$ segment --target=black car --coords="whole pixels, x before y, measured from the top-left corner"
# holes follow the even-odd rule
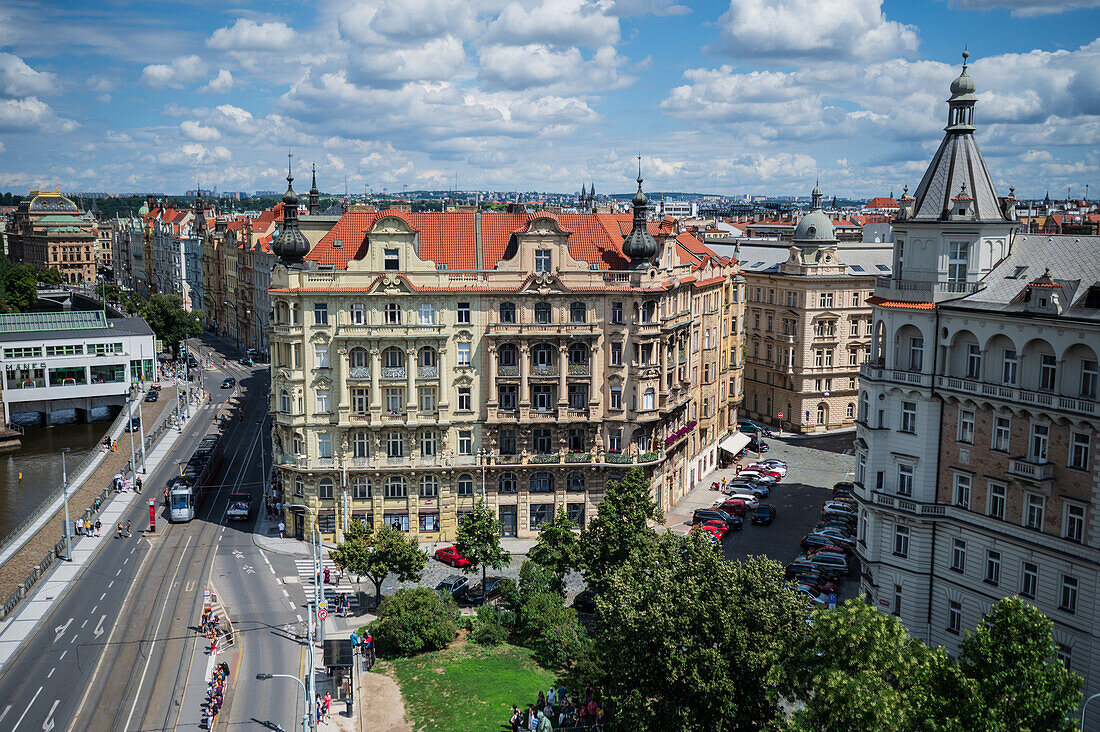
[[[824,547],[835,547],[841,549],[846,553],[851,552],[851,547],[845,543],[832,536],[821,534],[812,533],[803,537],[800,543],[800,547],[804,552],[813,549]]]
[[[146,402],[154,402],[158,401],[159,397],[159,391],[151,390],[146,393],[144,400]]]
[[[503,589],[505,580],[503,577],[495,576],[490,576],[485,579],[485,584],[480,580],[473,585],[468,587],[464,590],[461,598],[463,602],[471,604],[479,604],[499,597]]]
[[[574,599],[573,605],[577,612],[589,614],[594,614],[596,611],[596,593],[590,589],[586,589],[576,595]]]
[[[844,512],[834,511],[823,511],[819,521],[833,523],[840,523],[849,527],[849,529],[854,531],[857,525],[857,521],[856,517]]]
[[[469,580],[465,575],[449,575],[434,588],[445,598],[457,599],[462,596],[465,590],[469,584]]]
[[[195,368],[199,366],[198,362],[194,356],[188,354],[187,361],[187,366],[190,368]]]
[[[715,520],[724,522],[730,530],[738,530],[742,528],[743,524],[743,519],[720,510],[716,509],[698,509],[693,514],[693,524],[705,523],[706,521]]]
[[[761,434],[766,437],[770,437],[772,433],[768,428],[748,420],[738,420],[738,430],[744,434]]]
[[[769,504],[761,504],[752,510],[750,518],[752,524],[765,525],[770,525],[774,520],[776,513],[775,508]]]
[[[758,439],[753,439],[747,444],[747,449],[753,452],[762,453],[768,452],[770,448],[768,444]]]
[[[239,364],[246,366],[253,366],[253,361],[251,357],[246,356],[239,359]]]
[[[128,432],[136,432],[140,430],[140,417],[132,417],[127,425],[126,430]]]
[[[221,388],[225,389],[229,389],[234,387],[236,383],[235,378],[231,377],[226,377],[221,384]]]
[[[840,583],[842,575],[838,570],[810,562],[804,559],[800,558],[787,565],[785,569],[785,578],[792,579],[797,576],[803,576],[812,573],[816,573],[826,581],[836,584]]]

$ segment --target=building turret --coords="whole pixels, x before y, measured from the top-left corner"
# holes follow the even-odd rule
[[[312,216],[320,214],[319,195],[319,191],[317,187],[316,174],[316,167],[313,163],[312,170],[312,184],[309,195],[308,213]]]
[[[298,214],[298,198],[292,187],[293,176],[288,162],[288,188],[282,199],[283,207],[283,223],[272,243],[273,253],[279,258],[281,263],[287,266],[300,265],[303,259],[310,249],[310,245],[308,241],[299,229]]]
[[[624,240],[622,246],[623,254],[630,259],[630,268],[639,270],[648,268],[652,259],[658,254],[659,247],[655,239],[648,231],[647,224],[648,199],[642,190],[642,180],[639,161],[638,189],[632,200],[633,208],[633,225],[631,231]]]

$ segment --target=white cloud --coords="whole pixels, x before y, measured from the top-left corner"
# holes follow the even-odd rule
[[[49,105],[32,96],[22,99],[0,100],[0,129],[5,131],[24,130],[40,127],[54,116]]]
[[[181,131],[188,139],[199,141],[207,141],[219,139],[222,135],[218,130],[212,127],[206,126],[195,120],[186,120],[180,124]]]
[[[691,9],[687,6],[678,4],[673,0],[611,0],[606,4],[608,13],[621,17],[645,15],[649,14],[660,16],[682,15],[691,13]]]
[[[370,23],[371,30],[383,37],[405,41],[429,39],[448,35],[460,38],[470,38],[480,29],[473,9],[476,5],[465,0],[385,0],[372,17]]]
[[[443,38],[433,39],[422,45],[383,51],[376,49],[367,49],[352,57],[350,65],[351,78],[355,81],[376,85],[384,85],[391,82],[422,81],[434,81],[452,79],[464,66],[466,59],[462,42],[454,37],[448,36]]]
[[[610,46],[601,48],[588,60],[584,59],[579,48],[573,47],[559,51],[542,44],[529,44],[522,46],[492,45],[479,51],[479,67],[478,78],[486,82],[491,89],[521,90],[536,87],[556,87],[581,90],[614,88],[630,81],[632,77],[621,78],[617,70],[627,61]]]
[[[39,72],[29,66],[19,57],[9,53],[0,53],[0,94],[11,97],[19,97],[33,95],[47,94],[55,90],[55,75],[48,72]]]
[[[224,94],[230,90],[234,84],[234,80],[231,73],[225,69],[220,69],[217,75],[206,84],[199,88],[199,92]]]
[[[1013,16],[1020,17],[1025,17],[1060,13],[1076,9],[1100,7],[1100,0],[950,0],[950,4],[954,7],[969,9],[987,10],[995,8],[1005,8],[1010,9]]]
[[[619,19],[607,14],[605,6],[584,0],[541,0],[538,5],[528,8],[517,2],[510,2],[489,25],[484,41],[513,44],[534,43],[544,43],[565,46],[582,46],[597,48],[618,43],[620,36]]]
[[[275,21],[259,23],[249,19],[240,18],[233,25],[216,29],[205,44],[212,49],[232,51],[277,51],[290,49],[296,40],[296,32],[284,23]]]
[[[152,89],[165,87],[179,89],[190,83],[197,81],[204,75],[205,65],[198,55],[191,55],[178,57],[169,64],[155,64],[144,67],[142,74],[142,83]]]
[[[720,37],[710,50],[739,57],[776,58],[786,61],[802,59],[882,59],[909,55],[916,50],[919,41],[916,27],[888,20],[882,10],[882,0],[730,0],[729,8],[719,19]]]

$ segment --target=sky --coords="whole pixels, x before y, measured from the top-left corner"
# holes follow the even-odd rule
[[[240,0],[45,2],[6,0],[0,6],[0,191],[59,187],[67,191],[182,193],[185,189],[284,190],[288,151],[292,151],[297,190],[309,189],[308,166],[315,162],[321,190],[332,193],[416,189],[464,189],[572,192],[593,181],[600,193],[632,191],[640,154],[646,189],[732,195],[806,195],[818,177],[827,196],[868,197],[915,188],[944,132],[949,82],[958,75],[965,46],[978,92],[976,136],[999,193],[1014,185],[1019,198],[1100,192],[1100,0],[460,0]]]

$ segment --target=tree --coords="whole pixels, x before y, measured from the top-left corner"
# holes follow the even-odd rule
[[[1068,669],[1057,657],[1058,649],[1052,634],[1053,623],[1036,608],[1017,597],[1009,597],[997,603],[973,632],[968,632],[960,646],[958,658],[962,671],[975,685],[978,698],[971,728],[995,731],[1024,730],[1039,732],[1078,729],[1068,715],[1078,709],[1082,699],[1082,678]]]
[[[510,564],[511,558],[507,551],[502,548],[500,543],[501,525],[491,509],[483,501],[479,501],[473,510],[459,526],[455,546],[459,553],[466,557],[470,563],[463,571],[469,573],[476,572],[480,567],[482,574],[483,587],[485,581],[488,567],[500,569]]]
[[[184,310],[181,297],[175,295],[153,294],[153,295],[143,303],[140,312],[159,339],[161,339],[166,347],[171,347],[174,356],[178,356],[181,341],[202,334],[202,313],[195,311],[189,312]]]
[[[581,562],[588,585],[599,592],[610,574],[626,563],[631,554],[639,550],[651,548],[656,540],[656,533],[649,525],[649,521],[659,522],[663,520],[661,512],[651,497],[648,481],[641,469],[631,468],[621,480],[608,482],[604,497],[599,506],[597,515],[582,534],[579,542]]]
[[[414,538],[408,537],[387,524],[376,530],[366,526],[361,522],[356,521],[350,523],[343,542],[334,550],[330,551],[330,557],[348,572],[359,577],[367,577],[375,586],[375,606],[379,607],[382,600],[382,585],[388,576],[394,574],[399,582],[419,582],[428,557],[426,553],[422,551]]]
[[[564,507],[559,507],[557,514],[552,520],[541,525],[539,529],[538,539],[534,547],[527,553],[530,559],[554,573],[557,579],[555,590],[560,593],[564,592],[564,579],[566,574],[577,567],[579,560],[580,538],[575,531],[576,525],[568,516]]]
[[[417,653],[442,649],[455,639],[459,626],[460,614],[456,604],[449,598],[445,600],[440,594],[428,587],[401,588],[378,608],[378,619],[370,625],[383,653],[394,655],[412,655]]]
[[[583,628],[578,624],[576,610],[564,607],[562,595],[552,591],[535,593],[526,598],[516,618],[515,637],[519,643],[535,651],[535,657],[543,666],[559,669],[568,667],[572,662],[580,658],[585,648],[586,639]]]
[[[593,633],[590,682],[603,693],[612,717],[625,729],[728,730],[757,730],[777,720],[780,696],[790,689],[786,666],[807,632],[805,601],[786,585],[780,564],[757,556],[743,562],[728,562],[697,534],[682,538],[668,532],[653,542],[648,551],[631,553],[621,567],[606,578]]]

